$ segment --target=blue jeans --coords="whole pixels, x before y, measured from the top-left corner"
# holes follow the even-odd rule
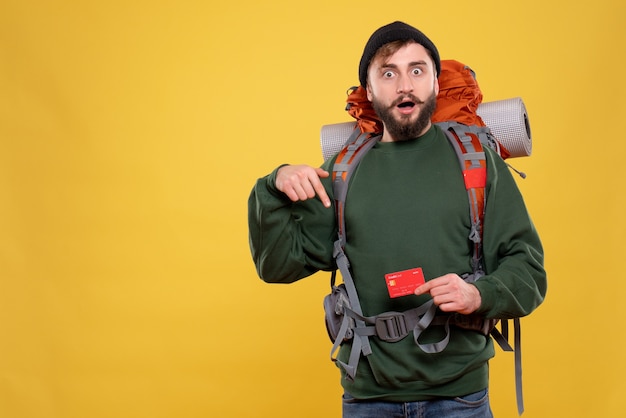
[[[461,397],[446,399],[441,399],[425,401],[403,402],[360,401],[345,393],[342,400],[343,404],[343,418],[494,418],[489,403],[488,389]]]

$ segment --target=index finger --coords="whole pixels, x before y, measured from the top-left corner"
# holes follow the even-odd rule
[[[316,172],[318,176],[312,183],[312,185],[315,191],[325,207],[329,208],[331,204],[330,199],[321,181],[320,182],[320,177],[324,178],[329,176],[329,172],[317,167]]]
[[[447,283],[447,281],[445,281],[445,276],[439,276],[441,277],[434,278],[425,282],[425,283],[421,285],[416,288],[414,293],[417,295],[428,293],[435,287],[443,285]]]
[[[430,292],[430,291],[435,285],[432,280],[430,280],[419,286],[415,289],[414,294],[416,295],[420,295],[425,294]]]

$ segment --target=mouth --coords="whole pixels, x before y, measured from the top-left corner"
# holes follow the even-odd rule
[[[415,102],[409,98],[403,98],[396,106],[396,107],[401,113],[406,114],[410,114],[416,106],[416,102]]]

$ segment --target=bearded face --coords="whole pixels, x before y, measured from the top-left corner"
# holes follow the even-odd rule
[[[386,142],[412,140],[422,135],[429,129],[436,104],[436,97],[439,91],[439,87],[434,62],[425,48],[420,44],[413,42],[399,42],[387,44],[380,49],[373,58],[368,70],[367,94],[377,114],[383,123],[384,129],[381,141]]]
[[[430,120],[435,110],[436,104],[436,95],[434,91],[423,101],[412,94],[408,94],[399,97],[390,104],[392,105],[386,105],[376,97],[372,95],[372,106],[383,123],[386,131],[394,141],[404,141],[414,139],[423,134],[430,125]],[[397,109],[411,109],[411,113],[399,113]]]

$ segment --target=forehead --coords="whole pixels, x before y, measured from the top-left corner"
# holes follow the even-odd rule
[[[377,51],[372,61],[372,66],[400,65],[404,64],[424,62],[427,63],[432,63],[432,60],[426,48],[415,42],[411,42],[400,46],[395,45],[384,46]]]

